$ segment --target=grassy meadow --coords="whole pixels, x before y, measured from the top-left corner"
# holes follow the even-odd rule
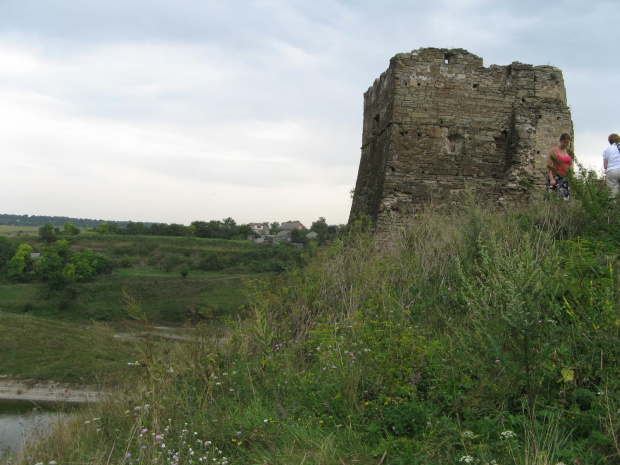
[[[135,358],[136,347],[134,342],[119,340],[114,338],[114,330],[109,325],[84,323],[79,324],[5,312],[0,312],[0,365],[4,375],[23,378],[42,380],[52,380],[102,385],[115,384],[118,378],[132,374],[126,364]]]
[[[573,199],[569,204],[554,200],[498,209],[478,206],[471,198],[457,214],[421,213],[410,225],[378,238],[354,226],[346,239],[320,250],[304,267],[247,285],[248,299],[242,318],[227,320],[225,343],[199,336],[209,332],[208,322],[197,325],[195,342],[169,344],[163,351],[149,340],[137,344],[135,376],[125,378],[118,395],[94,404],[56,426],[51,437],[26,445],[14,463],[175,464],[387,464],[620,464],[620,289],[618,276],[620,249],[620,208],[593,174],[584,173],[572,181]]]
[[[0,225],[0,236],[16,237],[29,236],[37,236],[39,228],[35,226],[20,226]]]
[[[299,266],[307,253],[282,246],[257,245],[252,242],[181,237],[102,236],[84,234],[69,238],[72,251],[92,250],[105,258],[109,270],[88,282],[73,282],[60,289],[53,289],[44,281],[14,282],[4,278],[0,283],[0,376],[93,383],[110,382],[111,376],[118,374],[119,363],[135,360],[135,343],[114,340],[114,333],[136,333],[153,332],[155,326],[182,328],[192,327],[201,322],[210,322],[213,329],[221,327],[220,319],[237,319],[247,304],[246,283],[273,275],[287,268]],[[16,243],[27,243],[36,251],[45,251],[45,246],[36,235],[16,238]],[[155,345],[165,347],[168,343],[159,340]]]

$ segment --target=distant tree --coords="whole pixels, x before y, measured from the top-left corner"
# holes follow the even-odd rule
[[[104,223],[99,224],[95,230],[100,234],[102,235],[106,235],[110,233],[110,226],[108,223],[104,222]]]
[[[62,239],[57,241],[53,250],[66,262],[70,261],[71,257],[71,252],[70,243],[66,240]]]
[[[184,236],[188,235],[189,231],[188,227],[184,225],[172,223],[173,224],[168,225],[167,230],[167,235],[172,236]]]
[[[64,224],[64,234],[73,236],[81,234],[80,233],[80,229],[74,224],[70,222],[68,222]]]
[[[2,269],[9,260],[14,256],[17,249],[17,245],[14,242],[3,236],[0,236],[0,269]]]
[[[318,234],[318,238],[319,244],[323,245],[330,242],[334,240],[345,230],[346,226],[342,225],[339,226],[335,225],[328,225],[324,217],[320,217],[319,220],[312,223],[310,230],[315,232]]]
[[[230,217],[228,217],[222,221],[223,227],[227,229],[232,229],[235,225],[236,227],[236,223],[234,219]]]
[[[89,281],[93,279],[96,274],[104,270],[107,265],[104,257],[96,254],[91,250],[83,250],[85,251],[75,252],[72,257],[70,262],[66,264],[63,270],[63,274],[71,277],[77,281]]]
[[[223,224],[219,221],[215,220],[211,220],[208,224],[208,228],[211,234],[211,235],[205,237],[219,238],[223,238],[224,236],[224,231]]]
[[[148,231],[144,224],[145,223],[139,222],[129,222],[125,228],[125,233],[129,235],[141,235],[148,234]]]
[[[293,243],[297,243],[308,244],[309,240],[306,236],[307,232],[306,230],[299,230],[295,229],[291,231],[291,242]]]
[[[273,222],[269,224],[270,231],[273,235],[274,234],[280,229],[280,223],[278,222]]]
[[[310,230],[316,232],[321,240],[323,238],[328,235],[329,226],[326,221],[324,217],[320,217],[317,221],[313,222],[310,228]]]
[[[39,228],[39,236],[44,243],[50,244],[57,240],[55,228],[53,224],[48,222],[43,227]]]
[[[42,257],[39,261],[37,272],[39,279],[47,283],[50,289],[57,290],[63,290],[71,280],[62,272],[66,264],[66,260],[58,252],[58,248],[51,246],[43,248]]]
[[[15,281],[27,281],[34,277],[33,263],[30,254],[34,252],[34,250],[29,244],[20,244],[15,254],[9,261],[6,266],[5,276],[6,275],[8,279]]]
[[[186,265],[182,265],[184,266],[181,266],[180,270],[179,270],[182,277],[185,278],[186,278],[189,273],[189,267]]]
[[[231,237],[234,239],[247,239],[248,236],[258,236],[261,234],[257,234],[249,225],[238,225],[233,229],[234,235]]]
[[[195,237],[210,238],[214,238],[219,237],[220,229],[220,223],[217,221],[212,221],[208,222],[202,221],[195,221],[190,224],[190,229],[193,233]]]

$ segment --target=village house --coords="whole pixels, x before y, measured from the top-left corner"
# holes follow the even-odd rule
[[[279,229],[282,231],[302,230],[307,229],[302,223],[298,222],[285,222],[280,225]]]
[[[269,223],[267,222],[264,222],[260,223],[249,223],[248,225],[252,230],[254,232],[262,236],[263,235],[269,234],[270,230],[269,229]]]

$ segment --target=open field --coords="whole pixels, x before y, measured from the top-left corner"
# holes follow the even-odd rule
[[[119,379],[132,373],[126,363],[135,359],[136,346],[133,342],[115,339],[114,330],[111,326],[101,323],[71,323],[25,315],[18,315],[0,311],[0,375],[12,378],[23,378],[83,383],[88,384],[105,384],[113,378]]]
[[[39,227],[35,226],[16,226],[0,225],[0,235],[5,236],[11,237],[32,236],[38,236]]]

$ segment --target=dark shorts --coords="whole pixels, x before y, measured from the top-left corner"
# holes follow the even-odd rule
[[[547,176],[547,192],[554,192],[561,198],[566,201],[570,201],[570,191],[569,187],[568,180],[563,177],[559,175],[554,175],[554,179],[556,182],[556,186],[551,186]]]

